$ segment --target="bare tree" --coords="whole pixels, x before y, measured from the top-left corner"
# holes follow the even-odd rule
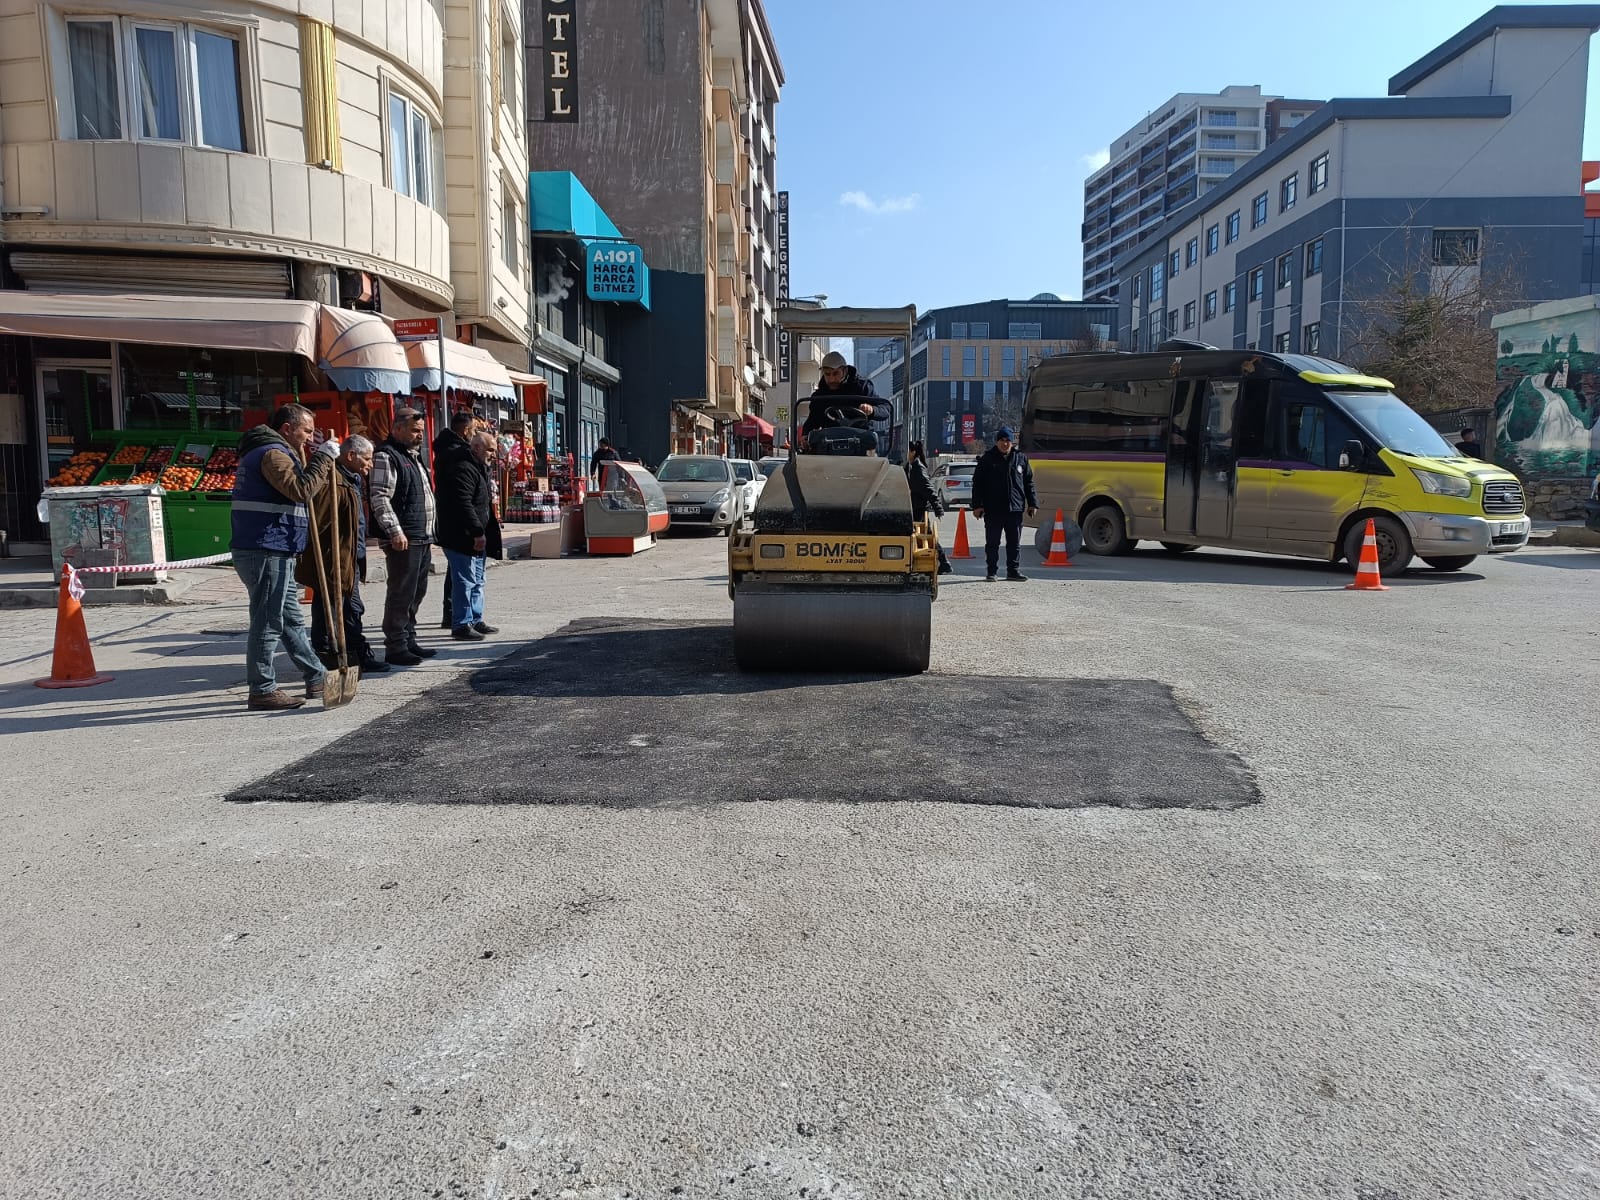
[[[1524,305],[1526,292],[1519,265],[1505,253],[1491,254],[1487,229],[1476,241],[1464,238],[1441,241],[1433,230],[1406,227],[1402,251],[1362,272],[1345,273],[1359,298],[1347,310],[1340,357],[1394,383],[1396,393],[1421,413],[1438,414],[1492,406],[1498,389],[1496,369],[1497,344],[1489,323],[1493,315]]]

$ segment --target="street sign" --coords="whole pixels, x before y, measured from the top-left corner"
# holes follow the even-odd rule
[[[789,411],[787,407],[780,407],[776,409],[776,416],[779,423],[787,423],[789,415]]]
[[[439,318],[410,318],[396,320],[393,325],[393,333],[397,340],[404,341],[426,340],[442,336],[441,322]]]

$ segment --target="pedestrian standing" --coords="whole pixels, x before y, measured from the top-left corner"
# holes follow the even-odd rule
[[[1484,460],[1483,448],[1471,426],[1464,426],[1460,431],[1461,440],[1456,443],[1456,448],[1460,454],[1468,458]]]
[[[278,688],[274,660],[281,644],[303,675],[306,699],[323,695],[325,669],[310,645],[294,575],[295,557],[306,548],[309,526],[307,501],[333,471],[340,444],[332,438],[322,444],[307,465],[303,456],[314,435],[314,415],[302,405],[290,404],[276,409],[267,425],[253,427],[241,437],[231,513],[233,566],[247,590],[249,609],[247,648],[248,709],[269,711],[299,708],[306,701]]]
[[[439,466],[448,453],[457,450],[465,452],[468,446],[468,440],[480,425],[480,420],[471,410],[459,410],[452,414],[449,426],[438,434],[431,446],[435,485],[439,484]],[[452,629],[454,624],[452,613],[452,589],[447,580],[442,590],[442,612],[440,629]]]
[[[383,624],[385,659],[391,666],[413,666],[438,652],[417,643],[417,611],[427,591],[436,521],[436,500],[419,451],[426,433],[423,413],[405,406],[397,411],[390,436],[376,451],[367,485],[372,520],[378,525],[386,562],[387,580]]]
[[[501,557],[501,531],[493,510],[489,468],[495,447],[494,434],[480,430],[462,447],[451,447],[437,465],[439,488],[438,540],[445,553],[452,596],[453,638],[464,641],[480,641],[499,630],[484,620],[484,593],[486,557]]]
[[[972,485],[972,509],[974,516],[985,520],[987,581],[992,582],[997,578],[1000,537],[1006,538],[1007,581],[1025,581],[1026,577],[1020,572],[1019,545],[1024,516],[1031,518],[1037,513],[1037,497],[1031,464],[1023,453],[1015,448],[1011,428],[1003,425],[996,433],[993,445],[979,460],[975,468]]]
[[[594,478],[597,488],[602,481],[600,477],[605,463],[618,460],[618,454],[609,439],[605,437],[601,437],[590,461],[589,468],[589,475]]]
[[[337,460],[337,469],[327,477],[313,497],[311,506],[314,525],[309,535],[320,544],[323,564],[332,564],[337,559],[343,596],[340,608],[348,664],[358,666],[362,675],[384,673],[391,668],[376,656],[363,631],[364,605],[359,585],[366,580],[366,518],[364,500],[365,481],[373,466],[374,444],[365,436],[353,435],[345,440]],[[327,668],[337,668],[337,649],[320,596],[311,607],[310,639],[313,649]],[[314,558],[309,551],[300,555],[295,578],[302,586],[321,587]],[[334,545],[334,525],[338,526],[339,544]]]
[[[908,445],[907,461],[904,467],[910,488],[913,512],[916,521],[922,522],[930,509],[938,517],[945,515],[945,506],[932,484],[926,464],[924,443],[919,440],[911,440]],[[935,546],[938,557],[938,574],[950,574],[953,569],[937,539],[937,526],[935,525]]]

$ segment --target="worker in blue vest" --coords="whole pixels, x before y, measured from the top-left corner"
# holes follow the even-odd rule
[[[250,623],[247,647],[248,709],[274,711],[298,708],[323,694],[325,668],[311,646],[294,576],[296,557],[307,548],[309,525],[307,499],[333,470],[340,448],[335,438],[321,443],[307,465],[304,455],[315,434],[312,411],[296,403],[277,408],[267,425],[256,426],[242,436],[232,498],[232,551],[234,568],[248,590]],[[280,643],[304,675],[304,698],[279,689],[274,664]]]

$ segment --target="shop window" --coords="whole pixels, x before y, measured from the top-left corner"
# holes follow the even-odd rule
[[[73,17],[65,23],[74,137],[86,140],[140,139],[179,142],[241,152],[246,150],[246,94],[239,38],[223,30],[194,24],[135,20],[119,17]]]
[[[391,188],[425,205],[436,206],[442,198],[439,194],[439,139],[437,127],[429,116],[405,95],[397,91],[389,91],[389,168]]]
[[[288,356],[239,351],[124,344],[120,346],[122,426],[128,429],[237,431],[243,428],[244,412],[272,410],[279,396],[291,393],[293,373]]]

